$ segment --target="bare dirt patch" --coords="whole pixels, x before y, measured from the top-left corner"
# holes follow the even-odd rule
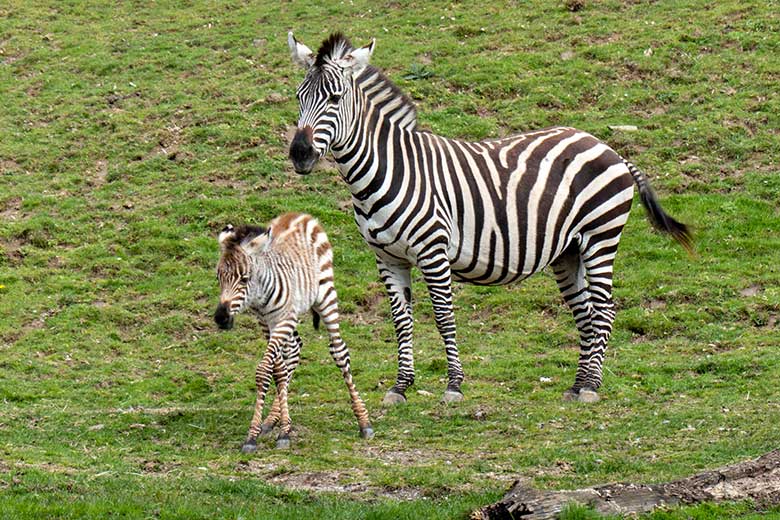
[[[272,462],[264,462],[257,460],[248,460],[238,464],[237,470],[242,473],[249,473],[263,478],[268,482],[275,485],[291,489],[319,493],[348,493],[359,498],[370,498],[374,496],[399,500],[414,500],[420,498],[423,494],[421,490],[414,488],[392,488],[371,486],[363,473],[353,469],[349,471],[321,471],[303,472],[289,471]]]
[[[13,197],[5,202],[0,210],[0,220],[9,221],[14,221],[18,219],[22,216],[21,210],[23,201],[21,197]]]
[[[374,324],[385,320],[384,312],[386,308],[384,303],[385,295],[384,287],[379,282],[372,282],[367,285],[364,295],[358,298],[355,302],[357,308],[354,312],[348,313],[350,321],[357,324]]]

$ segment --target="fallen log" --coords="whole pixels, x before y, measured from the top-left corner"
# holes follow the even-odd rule
[[[711,501],[733,501],[750,499],[760,506],[780,504],[780,448],[752,460],[700,473],[684,479],[662,484],[611,484],[575,490],[553,491],[539,491],[529,486],[527,482],[517,481],[500,501],[473,512],[469,517],[473,520],[540,520],[556,518],[568,504],[574,503],[591,507],[601,514],[616,514],[645,513],[657,507]]]

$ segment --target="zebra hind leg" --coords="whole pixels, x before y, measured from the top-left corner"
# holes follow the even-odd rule
[[[577,372],[573,386],[564,392],[563,399],[567,401],[596,402],[599,398],[596,392],[598,385],[593,387],[587,383],[592,353],[593,336],[592,321],[593,306],[592,297],[585,275],[585,267],[576,244],[566,250],[552,265],[558,287],[566,304],[572,312],[580,337],[580,351]]]
[[[279,419],[280,431],[276,441],[276,449],[286,449],[290,447],[290,440],[289,435],[291,431],[291,421],[289,413],[288,402],[287,398],[288,394],[288,385],[290,378],[288,367],[286,362],[282,356],[277,356],[274,366],[274,379],[276,384],[280,406],[279,409]]]
[[[346,345],[340,335],[340,329],[337,294],[332,279],[320,284],[320,293],[314,307],[316,314],[320,316],[328,333],[330,342],[329,351],[331,356],[341,372],[350,395],[353,412],[358,422],[361,437],[368,440],[374,436],[374,431],[370,422],[366,408],[355,387],[351,374],[349,352]]]
[[[464,374],[460,360],[456,340],[456,331],[452,298],[451,271],[449,261],[445,254],[433,256],[426,262],[420,262],[419,266],[424,277],[433,306],[437,328],[444,343],[448,370],[448,383],[441,401],[448,404],[462,401],[464,397],[461,391],[461,385],[464,379]]]

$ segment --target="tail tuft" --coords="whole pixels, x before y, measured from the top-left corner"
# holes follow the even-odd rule
[[[655,193],[649,184],[644,174],[631,163],[625,160],[624,161],[639,189],[640,199],[648,214],[649,219],[654,228],[662,232],[670,234],[691,256],[695,255],[693,243],[693,236],[688,226],[678,221],[672,217],[663,210]]]

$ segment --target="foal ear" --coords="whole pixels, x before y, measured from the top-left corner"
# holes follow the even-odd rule
[[[218,236],[218,242],[222,250],[224,250],[226,246],[228,240],[235,238],[235,231],[232,225],[228,224],[228,225],[224,227]]]
[[[250,254],[254,254],[264,252],[270,248],[272,240],[272,233],[270,229],[260,234],[244,245],[244,249]]]
[[[293,35],[291,30],[288,34],[288,44],[293,62],[304,68],[309,68],[314,63],[315,59],[314,53],[305,45],[297,41]]]
[[[354,50],[345,56],[334,62],[343,68],[345,74],[353,78],[357,77],[365,68],[369,63],[370,59],[375,47],[375,39],[372,38],[371,42],[365,46]]]

